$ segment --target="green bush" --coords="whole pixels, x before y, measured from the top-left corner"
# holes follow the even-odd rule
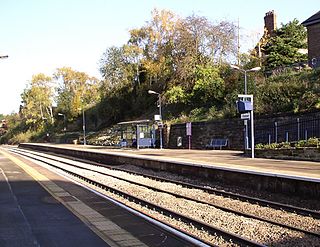
[[[306,140],[302,140],[298,141],[295,145],[296,148],[311,147],[317,147],[317,149],[320,145],[320,139],[315,137],[311,137],[313,138],[309,138],[306,142]]]
[[[287,149],[291,148],[291,144],[288,142],[280,142],[282,143],[278,143],[262,144],[260,143],[255,146],[256,149]]]
[[[278,148],[278,144],[276,143],[269,143],[271,144],[266,144],[265,147],[265,149],[277,149]]]
[[[291,148],[291,144],[288,142],[283,142],[278,144],[278,148],[287,149]]]
[[[298,148],[311,147],[315,147],[319,148],[320,146],[320,139],[315,137],[313,137],[306,140],[301,140],[294,144],[292,143],[286,142],[278,143],[264,144],[260,143],[255,146],[256,149],[281,149]]]
[[[206,120],[206,109],[203,107],[199,108],[196,108],[190,111],[189,116],[192,122],[193,121],[201,121]]]
[[[25,131],[27,132],[23,132],[13,136],[12,138],[8,140],[8,144],[15,145],[20,144],[18,143],[30,142],[32,137],[35,133],[31,131]]]
[[[265,145],[261,143],[257,144],[255,146],[256,149],[264,149],[264,147]]]

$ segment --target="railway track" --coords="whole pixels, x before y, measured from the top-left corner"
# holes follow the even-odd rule
[[[74,172],[60,166],[52,164],[52,162],[58,162],[65,165],[92,172],[128,183],[135,186],[139,186],[155,192],[169,195],[178,198],[200,204],[204,204],[235,215],[252,219],[267,223],[298,232],[311,236],[320,240],[320,234],[317,232],[282,223],[272,219],[268,219],[249,213],[239,211],[210,202],[163,189],[148,185],[146,183],[133,181],[125,178],[113,175],[97,170],[96,166],[106,168],[105,165],[95,164],[95,167],[76,164],[72,161],[55,157],[24,150],[22,154],[21,149],[17,150],[11,150],[21,154],[26,155],[34,159],[37,159],[83,180],[87,183],[92,184],[104,190],[107,190],[124,197],[128,200],[137,202],[145,207],[151,208],[167,216],[177,218],[200,229],[203,229],[211,234],[220,236],[227,240],[242,246],[242,245],[251,246],[263,246],[263,244],[250,240],[247,238],[227,231],[197,219],[176,212],[167,208],[140,198],[131,194],[122,191],[93,179]],[[151,179],[167,183],[173,183],[186,188],[201,190],[211,194],[216,194],[225,196],[252,203],[266,205],[282,210],[286,209],[290,212],[294,212],[303,215],[308,215],[318,219],[320,215],[318,212],[267,201],[246,196],[237,195],[232,193],[219,191],[203,187],[153,176],[147,176]],[[146,174],[138,174],[133,174],[146,177]],[[114,169],[114,167],[106,167]]]
[[[91,164],[98,167],[104,167],[113,170],[126,172],[131,174],[138,175],[152,179],[158,181],[172,183],[183,186],[183,187],[193,189],[199,189],[207,192],[210,194],[218,195],[245,202],[256,204],[262,206],[273,208],[279,210],[283,210],[301,215],[310,216],[317,219],[320,219],[320,212],[318,211],[286,204],[254,197],[239,194],[221,190],[216,189],[206,186],[202,186],[173,179],[170,179],[158,176],[150,175],[144,173],[138,172],[123,168],[118,167],[111,165],[102,164],[97,162],[90,161],[62,155],[52,154],[52,155],[60,157],[64,157],[68,159],[71,159],[75,161],[84,162]]]

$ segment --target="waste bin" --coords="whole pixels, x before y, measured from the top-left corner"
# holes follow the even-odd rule
[[[180,136],[178,137],[177,138],[177,147],[182,147],[182,137]]]

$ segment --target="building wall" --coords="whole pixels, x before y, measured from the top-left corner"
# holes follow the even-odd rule
[[[312,59],[315,58],[316,58],[316,66],[319,67],[320,65],[320,23],[316,23],[318,24],[311,25],[307,27],[308,35],[308,51],[309,65],[312,66]]]

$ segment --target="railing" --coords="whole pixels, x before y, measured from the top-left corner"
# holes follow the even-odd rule
[[[306,140],[312,137],[320,137],[320,117],[306,117],[304,118],[297,118],[293,120],[286,122],[274,122],[270,124],[266,125],[257,125],[255,129],[255,142],[264,144],[269,143],[289,142],[293,142],[301,140]]]

